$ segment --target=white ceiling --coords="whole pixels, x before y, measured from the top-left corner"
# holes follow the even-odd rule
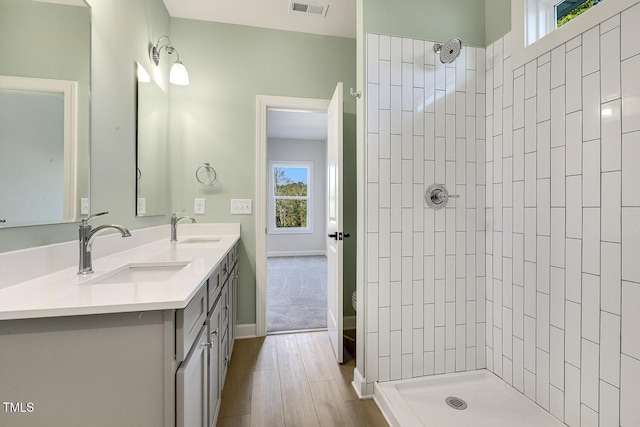
[[[325,17],[297,12],[290,12],[290,0],[163,0],[170,15],[176,17],[275,29],[354,38],[356,37],[356,0],[318,0],[309,2],[305,0],[299,2],[307,3],[328,4],[329,8]]]
[[[267,116],[267,138],[306,140],[326,140],[327,136],[327,112],[315,112],[273,109],[269,109]]]

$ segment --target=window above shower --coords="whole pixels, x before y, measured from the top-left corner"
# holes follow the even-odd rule
[[[561,26],[570,21],[604,0],[564,0],[554,6],[556,24],[556,28]]]
[[[526,30],[526,42],[527,46],[535,42],[563,25],[576,18],[584,12],[602,2],[604,0],[565,0],[558,2],[558,0],[526,0],[525,20]]]
[[[522,65],[568,41],[578,36],[582,33],[634,5],[639,0],[511,0],[512,25],[513,63],[514,68]]]

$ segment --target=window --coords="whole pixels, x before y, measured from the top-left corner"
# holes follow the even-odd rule
[[[604,0],[564,0],[556,5],[555,8],[556,28],[561,26]]]
[[[271,162],[271,217],[271,232],[278,233],[312,232],[311,209],[311,176],[312,164],[301,162]]]
[[[514,69],[565,43],[628,8],[636,4],[639,0],[511,0],[512,22],[512,65]],[[591,12],[595,5],[597,12]],[[570,25],[566,25],[568,21],[572,21]]]
[[[557,0],[528,0],[525,2],[526,6],[526,14],[525,18],[526,24],[526,36],[527,45],[529,45],[540,39],[551,32],[556,29],[555,6]]]
[[[531,44],[542,38],[604,0],[527,0],[525,13],[527,45]]]

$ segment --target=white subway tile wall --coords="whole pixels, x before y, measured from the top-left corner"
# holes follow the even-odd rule
[[[365,342],[367,391],[373,393],[373,382],[484,368],[491,371],[569,426],[640,426],[640,327],[640,116],[640,3],[519,68],[513,69],[511,38],[508,34],[485,49],[464,46],[461,56],[452,64],[442,65],[433,51],[433,42],[371,34],[367,36],[367,245],[367,333]],[[462,197],[451,201],[447,209],[433,211],[421,200],[426,187],[436,181]]]
[[[502,159],[502,115],[493,112],[503,110],[502,95],[491,109],[491,116],[501,121],[488,127],[494,134],[487,145],[484,140],[487,127],[485,87],[502,88],[503,75],[512,80],[512,73],[492,75],[489,83],[485,71],[485,49],[464,46],[461,54],[453,64],[442,64],[433,49],[434,42],[370,34],[367,38],[367,265],[367,337],[366,350],[368,391],[372,391],[373,382],[485,368],[485,312],[493,320],[494,314],[485,307],[485,244],[486,156],[496,154]],[[445,184],[450,193],[460,195],[459,199],[451,199],[445,209],[434,211],[424,203],[424,191],[433,183]],[[496,56],[492,61],[503,62],[502,56]],[[496,245],[502,248],[502,239]]]
[[[504,71],[513,67],[504,47],[508,36],[486,49],[487,76],[502,75],[500,87],[493,78],[493,90],[487,90],[487,123],[510,123],[512,127],[503,127],[502,141],[513,140],[513,150],[506,149],[487,157],[486,194],[494,194],[487,223],[487,240],[502,217],[502,248],[497,248],[496,239],[487,251],[487,294],[495,296],[487,302],[487,351],[494,361],[486,366],[569,426],[640,426],[637,402],[640,397],[640,212],[640,34],[640,3],[633,7],[509,74]],[[495,270],[497,253],[502,255],[502,265],[509,264],[513,275],[509,282]],[[513,297],[509,302],[495,299],[497,290]],[[511,223],[511,237],[506,236],[505,223]],[[505,94],[512,94],[513,99],[505,99]],[[500,316],[501,324],[491,319]],[[499,191],[502,201],[495,199]]]

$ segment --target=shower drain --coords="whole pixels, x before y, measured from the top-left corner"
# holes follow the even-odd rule
[[[459,410],[463,410],[467,408],[467,403],[462,399],[457,397],[453,397],[451,396],[444,399],[447,404],[447,405],[454,409]]]

